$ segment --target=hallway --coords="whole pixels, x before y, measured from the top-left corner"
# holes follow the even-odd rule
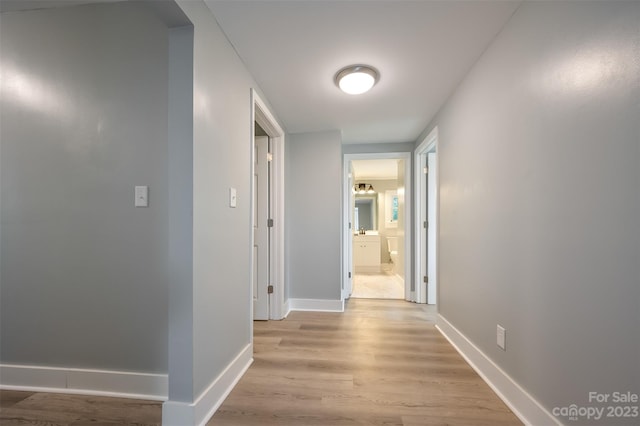
[[[422,426],[439,424],[458,425],[512,425],[521,423],[434,327],[435,307],[396,300],[350,299],[344,313],[293,312],[283,321],[255,322],[255,361],[207,425],[228,426],[290,426],[375,425]],[[91,423],[159,425],[162,408],[160,402],[90,396],[6,391],[0,391],[0,424],[6,426],[24,424],[48,424],[78,426]]]
[[[520,424],[521,423],[434,327],[435,307],[393,300],[350,299],[344,313],[293,312],[283,321],[256,322],[254,332],[255,362],[207,425],[296,425],[394,425],[411,426],[439,424],[494,425]]]

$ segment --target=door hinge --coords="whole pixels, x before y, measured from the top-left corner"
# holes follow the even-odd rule
[[[268,294],[272,294],[274,292],[274,288],[273,285],[269,285],[268,288]]]
[[[348,278],[351,278],[352,277],[352,273],[350,272],[348,272]]]
[[[426,230],[428,227],[428,221],[424,221],[423,224],[423,226]]]
[[[423,170],[424,174],[428,174],[429,170],[428,167],[424,167]]]
[[[272,162],[273,158],[273,154],[269,152],[267,154],[267,160],[268,162]]]
[[[274,220],[272,219],[268,219],[267,222],[267,227],[271,228],[272,227],[274,226]]]
[[[424,283],[428,283],[428,276],[424,276],[423,279]]]
[[[353,223],[349,222],[349,228],[347,229],[352,229],[352,224]]]

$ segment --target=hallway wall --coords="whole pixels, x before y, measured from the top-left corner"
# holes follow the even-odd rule
[[[433,122],[439,130],[440,182],[440,314],[551,412],[553,407],[590,406],[588,392],[640,392],[640,225],[640,132],[639,41],[640,2],[524,2]],[[507,329],[506,352],[496,346],[496,323]],[[611,418],[607,424],[628,424],[628,419]]]
[[[341,258],[342,177],[341,136],[339,131],[321,132],[289,135],[286,144],[286,211],[287,279],[290,298],[299,299],[341,300]]]
[[[183,386],[185,377],[174,375],[171,368],[169,379],[170,401],[164,407],[165,417],[175,424],[188,424],[190,419],[184,413],[195,416],[195,423],[201,421],[248,365],[252,358],[251,245],[251,151],[252,147],[251,104],[250,92],[257,85],[218,25],[212,13],[203,1],[183,0],[176,2],[193,24],[193,272],[191,311],[182,311],[180,305],[171,306],[171,315],[177,319],[185,315],[190,315],[183,324],[185,332],[192,332],[192,346],[185,351],[172,345],[176,357],[174,366],[181,371],[190,369],[188,378],[192,379],[192,387]],[[237,189],[237,207],[231,208],[229,204],[229,188]],[[169,330],[170,336],[180,337],[181,329]]]
[[[123,3],[20,12],[10,12],[1,14],[0,56],[2,69],[1,122],[1,250],[0,363],[161,373],[167,373],[168,234],[167,143],[168,83],[167,68],[168,32],[166,25],[138,4]],[[134,208],[134,185],[149,185],[149,208]]]
[[[194,424],[203,421],[252,360],[250,276],[251,88],[260,91],[203,1],[127,2],[2,14],[2,124],[1,285],[1,363],[105,370],[88,372],[75,390],[105,392],[117,381],[118,392],[140,394],[150,390],[155,398],[166,398],[162,420],[168,424]],[[52,387],[69,388],[65,371],[31,370],[24,373],[18,386],[41,386],[54,376]],[[133,185],[149,185],[149,208],[135,208]],[[230,187],[237,188],[237,207],[229,208]]]

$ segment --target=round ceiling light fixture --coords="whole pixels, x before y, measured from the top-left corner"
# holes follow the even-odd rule
[[[355,95],[364,93],[371,89],[379,80],[379,72],[374,68],[367,65],[351,65],[340,70],[335,77],[335,83],[342,91],[348,94]]]

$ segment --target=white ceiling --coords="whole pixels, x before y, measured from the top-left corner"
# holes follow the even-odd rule
[[[298,133],[331,130],[341,130],[344,143],[414,142],[484,50],[518,7],[521,0],[408,0],[205,0],[228,38],[263,91],[288,133]],[[379,83],[368,93],[357,97],[339,92],[333,81],[335,73],[345,66],[358,63],[368,64],[377,68],[381,75]],[[56,7],[119,0],[0,0],[0,12],[48,7]]]
[[[356,181],[365,179],[372,180],[388,180],[397,179],[398,173],[398,159],[375,159],[373,160],[352,160],[351,164],[352,164],[354,179]]]
[[[29,10],[63,7],[74,6],[93,3],[107,3],[121,1],[123,0],[0,0],[0,12],[7,12]]]
[[[414,142],[484,50],[518,7],[519,1],[393,0],[381,1],[368,0],[354,1],[309,0],[287,1],[259,0],[205,0],[228,38],[254,77],[288,132],[295,133],[341,129],[344,143]],[[368,93],[358,96],[347,95],[339,91],[333,81],[335,73],[344,66],[358,63],[370,64],[381,72],[380,82]]]

